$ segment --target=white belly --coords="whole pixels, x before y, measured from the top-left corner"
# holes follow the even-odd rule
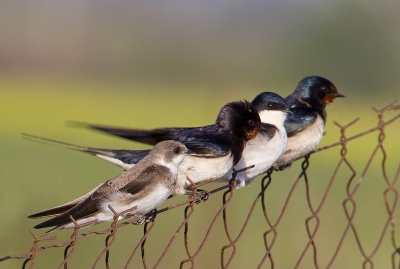
[[[194,183],[200,183],[208,180],[213,179],[217,180],[224,176],[232,167],[231,153],[226,155],[227,156],[212,158],[196,157],[190,155],[186,156],[184,160],[179,167],[178,172],[178,178],[176,182],[176,187],[175,191],[179,194],[185,194],[187,188],[191,186],[190,182],[186,178],[187,175]]]
[[[225,175],[232,167],[231,153],[226,155],[226,156],[214,158],[203,158],[187,155],[179,167],[178,172],[178,178],[176,182],[176,193],[181,194],[185,194],[187,188],[191,185],[189,181],[187,181],[186,176],[189,176],[191,180],[195,183],[200,183],[212,179],[219,179]],[[119,160],[98,154],[96,156],[105,160],[109,162],[117,165],[127,170],[136,165],[134,164],[125,164]]]
[[[255,164],[253,168],[246,170],[237,174],[236,178],[237,184],[237,189],[251,184],[255,178],[261,174],[266,172],[278,159],[286,150],[287,140],[286,132],[282,125],[282,130],[278,130],[271,140],[260,135],[247,143],[240,161],[234,167],[237,171]],[[232,177],[233,171],[229,171],[222,180],[229,181]]]
[[[303,157],[316,148],[322,138],[324,130],[324,124],[322,119],[319,115],[315,122],[309,127],[305,130],[289,138],[288,139],[287,150],[288,152],[284,154],[280,157],[278,161],[278,165],[282,165],[289,164],[298,159]]]

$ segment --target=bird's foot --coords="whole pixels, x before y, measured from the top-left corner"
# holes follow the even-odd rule
[[[292,163],[288,164],[276,164],[273,168],[274,171],[284,171],[286,169],[291,167]]]
[[[157,214],[157,210],[155,209],[151,211],[145,215],[144,214],[145,220],[146,223],[153,222]]]
[[[156,214],[156,213],[154,210],[144,215],[139,215],[135,214],[127,215],[129,216],[137,219],[136,221],[132,222],[132,224],[137,225],[141,225],[145,223],[148,223],[154,221]]]
[[[246,186],[246,181],[242,179],[236,179],[235,181],[236,183],[234,187],[237,189],[238,189],[242,188]]]
[[[195,196],[195,200],[196,204],[200,204],[199,203],[207,201],[209,197],[210,193],[207,191],[201,189],[197,189],[196,192],[197,193],[192,193],[189,195],[193,195]]]
[[[134,225],[141,225],[145,223],[146,219],[145,215],[139,215],[133,214],[130,216],[137,219],[133,222],[131,223]]]

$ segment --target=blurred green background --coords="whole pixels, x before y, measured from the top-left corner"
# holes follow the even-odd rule
[[[146,146],[79,129],[65,127],[65,121],[69,120],[129,127],[152,128],[164,126],[198,126],[212,123],[222,105],[233,100],[244,99],[252,100],[261,91],[272,91],[285,96],[291,93],[299,80],[308,75],[319,75],[330,79],[345,96],[328,107],[327,134],[320,145],[327,145],[340,139],[338,129],[333,124],[333,119],[343,125],[360,116],[361,121],[349,130],[350,135],[377,126],[377,119],[370,106],[381,108],[400,98],[400,30],[400,1],[121,1],[76,1],[6,1],[0,1],[0,110],[0,145],[1,181],[0,196],[0,256],[27,253],[33,243],[28,230],[39,222],[26,219],[27,215],[61,204],[87,192],[97,184],[117,175],[121,170],[92,157],[55,147],[45,146],[20,139],[23,132],[88,146],[141,149]],[[386,187],[382,177],[379,152],[357,194],[357,217],[354,221],[367,255],[372,252],[387,219],[382,194]],[[278,230],[278,238],[272,254],[277,268],[293,268],[307,242],[304,220],[310,215],[306,202],[304,184],[299,184]],[[336,179],[320,214],[321,224],[316,240],[320,266],[325,267],[332,256],[347,222],[341,204],[346,197],[345,188],[351,172],[344,167]],[[265,251],[261,234],[268,229],[259,205],[238,247],[232,268],[255,268]],[[316,206],[320,202],[339,157],[339,147],[313,155],[309,171],[312,199]],[[183,207],[158,216],[155,229],[147,244],[148,266],[153,265],[183,218]],[[275,175],[273,183],[267,191],[268,212],[276,219],[290,188],[300,171],[300,163],[296,163],[291,169]],[[211,219],[221,205],[221,194],[217,194],[195,208],[196,212],[191,220],[190,241],[193,253],[202,239]],[[232,233],[236,234],[243,223],[252,202],[259,191],[259,180],[253,185],[237,192],[228,208]],[[111,252],[111,266],[121,269],[142,233],[142,227],[129,227],[120,230]],[[217,268],[219,264],[221,246],[228,243],[219,220],[215,229],[196,262],[199,268]],[[79,241],[70,268],[88,268],[103,248],[103,237],[96,236]],[[376,133],[349,144],[349,159],[360,175],[377,141]],[[332,268],[360,268],[363,260],[353,236],[349,234]],[[399,163],[398,121],[387,128],[386,148],[388,156],[387,167],[391,180]],[[176,268],[186,256],[181,234],[160,268]],[[37,268],[55,268],[62,261],[62,249],[44,251],[36,259]],[[389,268],[393,249],[388,232],[373,261],[380,268]],[[22,261],[13,260],[0,263],[0,268],[20,268]],[[312,256],[309,250],[300,268],[313,268]],[[69,230],[57,232],[61,241],[71,236]],[[131,267],[142,263],[137,257]],[[209,189],[220,185],[211,183]],[[174,202],[185,199],[179,196]],[[397,246],[400,239],[397,231]]]

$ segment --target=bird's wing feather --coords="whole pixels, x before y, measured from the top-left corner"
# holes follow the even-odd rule
[[[313,124],[316,120],[318,116],[316,112],[309,108],[305,107],[299,107],[297,108],[293,108],[292,111],[293,113],[288,115],[284,123],[284,126],[286,130],[288,138],[289,137],[295,135],[295,134],[304,130]]]
[[[162,128],[150,130],[129,129],[109,127],[92,124],[78,124],[77,125],[101,131],[110,134],[143,143],[154,145],[161,141],[168,140],[176,140],[185,144],[188,148],[194,152],[193,155],[209,157],[216,157],[225,155],[230,152],[230,147],[223,137],[225,130],[223,130],[215,124],[201,127],[179,128]],[[111,150],[112,157],[119,159],[124,162],[127,161],[137,162],[144,153],[134,153],[134,151],[124,151]],[[90,149],[94,153],[98,150],[102,151],[102,149],[98,149],[88,148],[87,152],[90,153]]]
[[[188,142],[184,143],[186,147],[192,151],[193,152],[188,155],[196,156],[209,157],[219,157],[224,156],[229,153],[230,153],[230,147],[226,144],[219,143],[219,144],[207,142],[203,142],[197,141],[195,142]]]
[[[83,123],[75,122],[69,122],[69,126],[89,128],[109,134],[120,137],[139,142],[151,145],[155,145],[159,142],[166,140],[178,140],[179,132],[183,129],[192,129],[190,128],[164,128],[149,130],[133,129],[129,129],[117,127],[111,127],[100,125]]]
[[[166,181],[170,181],[171,187],[174,180],[172,172],[168,168],[164,166],[158,165],[151,165],[145,169],[143,173],[142,173],[134,180],[130,181],[120,189],[120,191],[129,193],[134,195],[146,189],[149,184],[154,180],[160,182]]]
[[[60,215],[39,224],[35,226],[36,229],[53,226],[61,226],[67,224],[71,222],[70,216],[71,216],[76,220],[87,217],[94,214],[98,212],[97,203],[98,203],[97,199],[95,200],[91,199],[91,197],[89,197],[74,207]]]
[[[138,175],[130,173],[130,171],[127,171],[123,174],[118,177],[111,180],[107,181],[98,188],[91,196],[92,199],[99,199],[113,192],[121,191],[129,193],[133,195],[138,193],[146,188],[151,182],[153,178],[162,177],[163,170],[164,166],[154,165],[150,165],[139,174]],[[133,174],[135,178],[131,178]]]
[[[81,126],[101,131],[110,134],[143,143],[154,145],[161,141],[168,140],[176,140],[181,142],[188,146],[192,146],[191,150],[195,151],[195,153],[201,155],[203,153],[210,156],[215,155],[226,155],[230,148],[225,145],[220,145],[221,141],[221,129],[215,124],[201,127],[179,128],[162,128],[150,130],[130,129],[114,127],[109,127],[92,124],[83,124],[75,123],[74,125]]]
[[[261,127],[259,131],[259,134],[263,136],[264,138],[268,138],[268,141],[273,138],[277,130],[277,127],[271,124],[265,123],[261,123]]]
[[[61,214],[69,210],[77,205],[88,197],[99,187],[104,183],[101,183],[100,185],[96,187],[91,191],[84,195],[74,200],[64,204],[47,210],[28,216],[28,218],[35,219],[33,218],[49,217],[56,216]]]
[[[29,216],[27,217],[33,219],[37,218],[48,217],[57,216],[69,210],[78,204],[76,203],[70,203],[68,204],[62,205],[57,207],[40,212]]]
[[[147,156],[150,150],[130,150],[102,149],[98,149],[92,148],[91,147],[90,152],[85,150],[84,152],[86,152],[96,156],[99,157],[103,156],[112,158],[120,160],[122,163],[127,164],[136,164],[140,161],[146,156]]]

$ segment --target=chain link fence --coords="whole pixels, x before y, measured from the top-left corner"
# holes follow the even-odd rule
[[[168,206],[157,211],[155,220],[140,226],[129,225],[138,221],[133,218],[123,222],[117,222],[119,214],[115,214],[115,220],[104,229],[82,230],[83,226],[76,224],[76,228],[63,231],[70,236],[63,241],[57,236],[38,236],[30,229],[33,241],[31,249],[25,254],[0,257],[3,265],[13,259],[22,259],[21,268],[54,268],[46,262],[49,257],[56,257],[58,268],[165,268],[374,268],[400,268],[400,247],[396,219],[400,220],[398,209],[398,181],[400,174],[400,154],[388,156],[385,141],[388,136],[399,138],[396,128],[387,130],[389,125],[398,124],[399,114],[394,114],[400,107],[395,102],[380,110],[372,109],[379,119],[376,127],[351,136],[347,134],[359,119],[344,125],[334,122],[340,132],[340,141],[316,150],[301,162],[295,162],[293,166],[301,165],[300,175],[293,175],[294,167],[281,171],[269,170],[258,184],[256,180],[252,186],[239,190],[235,190],[235,181],[210,191],[209,201],[198,203],[198,196],[177,196],[167,201]],[[372,151],[353,154],[350,143],[367,143],[361,139],[372,134],[375,138],[373,144],[367,142]],[[324,151],[340,147],[338,159],[330,159],[318,162]],[[273,186],[276,182],[284,185],[279,187]],[[368,185],[366,178],[374,183]],[[390,119],[383,118],[390,114]]]

